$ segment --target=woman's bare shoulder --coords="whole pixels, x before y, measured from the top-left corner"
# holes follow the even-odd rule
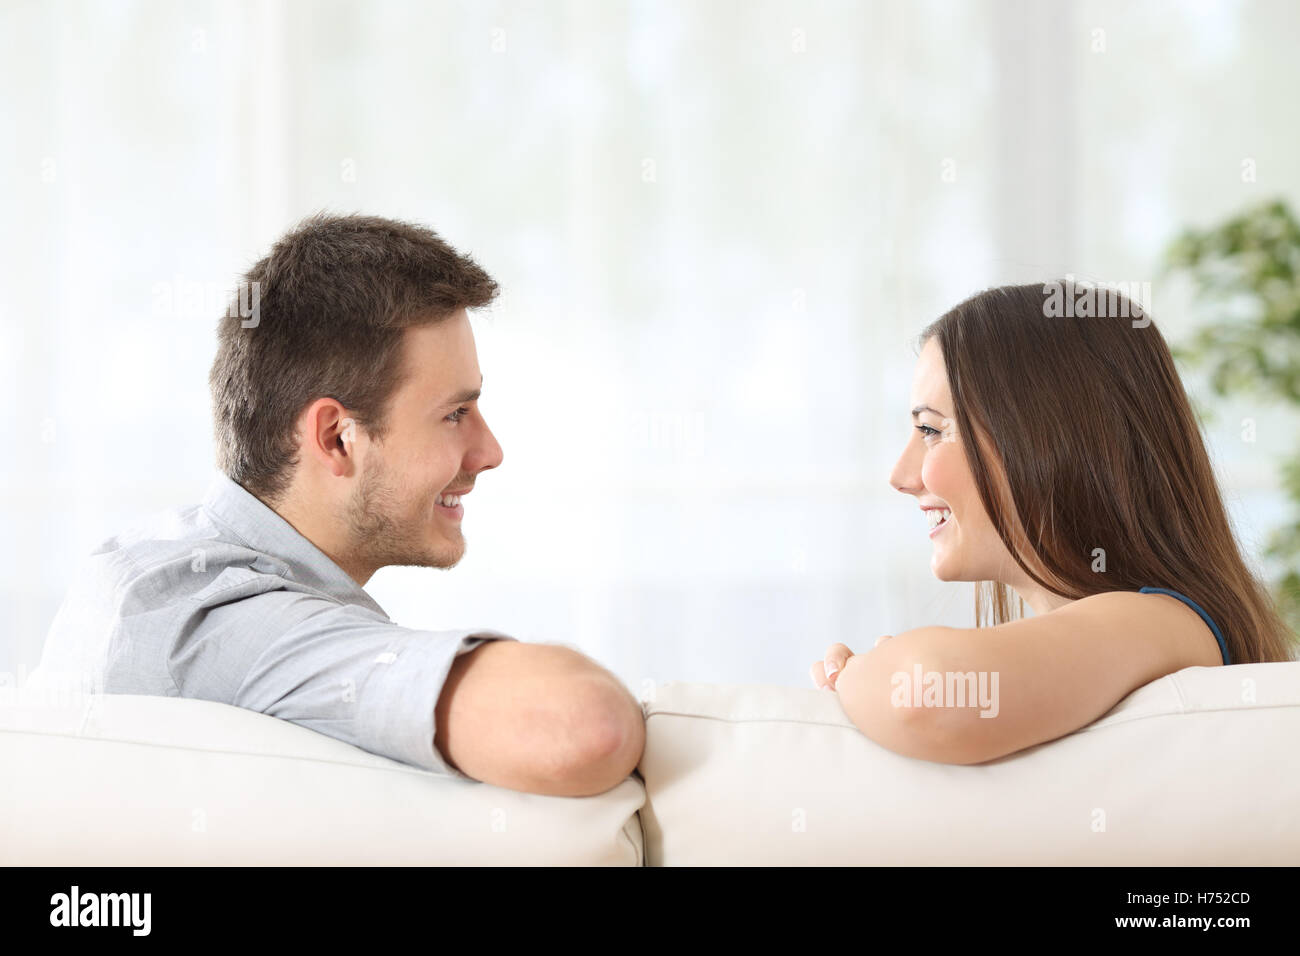
[[[1183,666],[1220,666],[1223,662],[1217,639],[1204,620],[1186,603],[1170,595],[1146,593],[1135,591],[1111,591],[1085,597],[1065,605],[1043,616],[1075,621],[1084,620],[1104,626],[1117,628],[1135,636],[1140,635],[1167,643]]]

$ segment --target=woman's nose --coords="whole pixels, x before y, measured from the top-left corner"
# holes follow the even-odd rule
[[[888,479],[891,486],[901,492],[915,495],[919,494],[922,487],[920,479],[919,456],[912,455],[912,449],[908,448],[902,453],[892,469]]]

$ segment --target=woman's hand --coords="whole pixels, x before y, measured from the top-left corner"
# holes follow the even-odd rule
[[[843,643],[835,643],[828,648],[823,660],[815,662],[809,672],[816,687],[834,691],[836,682],[848,661],[855,653]],[[876,646],[893,635],[883,635],[874,642]]]

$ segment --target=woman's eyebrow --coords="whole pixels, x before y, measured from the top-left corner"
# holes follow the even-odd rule
[[[915,407],[911,411],[911,416],[914,418],[923,412],[930,412],[942,418],[948,417],[943,413],[927,405],[920,405]]]

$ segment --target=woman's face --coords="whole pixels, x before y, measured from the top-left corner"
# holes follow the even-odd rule
[[[1013,583],[1022,575],[982,506],[963,446],[968,437],[956,434],[955,414],[943,357],[937,337],[931,337],[924,345],[915,368],[910,405],[913,431],[889,477],[891,486],[915,497],[927,520],[922,526],[933,542],[931,568],[936,577],[945,581],[969,581],[990,580]],[[998,469],[997,454],[985,454],[993,469]],[[1002,481],[1001,473],[995,475],[995,481]]]

